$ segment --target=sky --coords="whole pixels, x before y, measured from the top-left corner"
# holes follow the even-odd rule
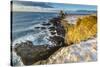
[[[89,6],[91,5],[84,5],[72,4],[52,4],[51,6],[55,7],[53,8],[63,9],[68,10],[66,9],[75,10],[96,10],[97,8],[97,7],[93,5]]]
[[[63,3],[56,3],[42,2],[38,2],[24,1],[13,1],[13,11],[37,11],[35,12],[39,11],[43,11],[43,12],[47,11],[48,12],[49,11],[54,12],[52,11],[62,10],[66,10],[64,11],[69,10],[73,10],[71,11],[80,10],[95,10],[96,11],[97,10],[97,6],[93,5],[85,5],[73,4],[69,4],[65,3],[67,4]]]

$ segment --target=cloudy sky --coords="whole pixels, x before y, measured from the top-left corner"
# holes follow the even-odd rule
[[[92,5],[83,5],[69,4],[55,3],[39,2],[35,2],[27,1],[13,1],[13,11],[21,11],[34,12],[57,12],[59,10],[74,10],[72,11],[79,10],[95,10],[98,8],[96,6]]]

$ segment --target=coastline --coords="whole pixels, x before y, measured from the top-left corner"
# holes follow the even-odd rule
[[[49,23],[53,24],[53,27],[50,28],[52,32],[53,31],[53,32],[56,31],[57,32],[57,36],[55,35],[52,37],[50,38],[51,40],[50,41],[52,41],[55,45],[54,46],[52,45],[52,46],[47,45],[45,49],[44,44],[43,47],[41,47],[38,49],[43,48],[43,49],[40,50],[43,50],[43,53],[45,53],[45,51],[44,50],[47,50],[46,52],[47,52],[47,54],[42,55],[45,57],[45,56],[48,56],[47,58],[43,59],[42,60],[45,60],[48,59],[49,57],[52,56],[55,52],[60,52],[58,51],[60,48],[66,48],[66,47],[70,47],[68,45],[65,45],[65,34],[68,33],[65,30],[64,26],[61,24],[61,18],[57,17],[56,18],[53,18],[48,22]],[[36,49],[37,47],[34,46],[34,44],[30,43],[27,41],[26,42],[23,42],[15,45],[20,45],[20,48],[18,46],[14,48],[20,49],[20,51],[18,51],[16,50],[18,54],[22,57],[22,55],[20,54],[22,50],[25,50],[28,49],[29,46],[29,50],[32,50],[32,52],[31,53],[26,51],[26,53],[30,53],[31,54],[33,52],[33,49]],[[29,63],[28,65],[30,65],[31,62],[31,65],[34,64],[35,62],[33,62],[33,60]],[[51,54],[48,54],[48,47],[49,47]],[[39,55],[36,55],[36,56],[39,56],[36,58],[41,57],[41,55],[40,56]],[[27,62],[24,63],[27,65],[27,62],[29,61],[25,60],[24,61],[27,61]],[[35,47],[35,48],[31,48],[31,47]],[[41,60],[40,58],[38,61]],[[32,59],[32,58],[29,58],[29,59]],[[27,45],[27,47],[25,47]],[[40,52],[39,53],[41,54]],[[22,45],[22,44],[24,44]],[[32,46],[30,47],[30,46]],[[21,50],[21,49],[23,49]],[[27,58],[27,56],[26,57]],[[33,59],[35,58],[35,57]],[[76,19],[75,19],[76,20]],[[24,46],[24,47],[23,47]],[[52,50],[53,49],[53,50]],[[55,49],[56,49],[56,50]],[[19,52],[19,53],[18,53]],[[23,52],[22,52],[23,53]],[[24,58],[25,59],[25,58]],[[36,62],[37,62],[37,61]]]

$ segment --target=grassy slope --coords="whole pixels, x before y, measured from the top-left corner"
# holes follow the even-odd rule
[[[87,15],[89,16],[84,16],[78,19],[76,23],[76,25],[68,24],[67,21],[63,20],[61,20],[61,24],[63,25],[66,32],[65,37],[65,42],[67,45],[71,45],[73,43],[78,43],[83,40],[86,40],[96,35],[97,31],[97,19],[96,15]]]

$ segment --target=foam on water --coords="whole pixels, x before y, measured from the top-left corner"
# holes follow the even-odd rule
[[[12,57],[12,62],[14,66],[24,66],[24,65],[21,60],[20,56],[17,55],[16,52],[13,51],[12,54],[13,52]]]
[[[48,37],[52,35],[51,34],[48,29],[48,26],[45,30],[41,30],[41,29],[36,30],[36,31],[40,31],[39,32],[35,34],[31,33],[30,33],[26,35],[16,39],[16,40],[13,41],[13,46],[17,43],[19,43],[24,42],[28,40],[33,42],[34,45],[38,45],[49,44],[49,41],[46,39],[50,38]],[[35,30],[35,27],[43,27],[43,25],[39,24],[35,25],[33,27],[29,27],[27,30],[31,29]],[[41,43],[37,43],[40,42],[41,41]]]
[[[33,45],[46,45],[47,44],[52,45],[52,43],[48,40],[49,36],[51,36],[50,32],[48,30],[48,28],[44,30],[42,30],[38,33],[37,34],[33,34],[31,33],[30,35],[30,33],[26,35],[14,40],[12,45],[14,49],[15,44],[18,43],[24,42],[28,40],[33,42]],[[13,49],[13,55],[12,53],[13,57],[12,60],[13,58],[13,64],[16,66],[21,66],[19,65],[23,66],[24,64],[22,62],[20,57],[18,55],[17,57],[16,51],[15,53]],[[31,29],[35,29],[35,27],[38,27],[36,26],[41,27],[43,26],[40,24],[36,24],[38,25],[34,25],[34,26],[27,29],[27,30]]]
[[[33,42],[34,45],[40,45],[47,44],[51,45],[52,43],[46,39],[50,37],[47,36],[51,35],[49,31],[47,30],[45,30],[46,32],[43,31],[37,34],[29,34],[25,36],[19,38],[13,41],[13,45],[12,45],[14,49],[14,45],[17,43],[19,43],[24,42],[28,40]],[[13,58],[13,64],[16,66],[23,66],[24,65],[21,60],[20,56],[17,55],[16,52],[13,51],[13,55],[12,53],[13,57],[12,60]]]
[[[14,50],[14,48],[16,43],[26,42],[27,40],[32,41],[33,45],[46,45],[47,44],[52,45],[52,43],[48,40],[50,39],[48,39],[50,35],[51,37],[51,34],[49,30],[48,31],[49,26],[45,26],[41,25],[44,23],[48,23],[49,19],[50,19],[58,14],[52,14],[46,13],[48,14],[44,13],[17,13],[19,12],[13,14],[13,21],[12,28],[13,26],[12,33],[13,38],[12,36],[13,39],[12,44]],[[20,56],[17,56],[16,51],[15,53],[13,49],[13,55],[12,53],[13,57],[14,58],[12,58],[14,66],[23,65],[24,65],[21,60]],[[40,29],[43,27],[47,28],[45,29]],[[41,27],[38,29],[36,29],[36,27]],[[52,26],[51,24],[50,26]]]

